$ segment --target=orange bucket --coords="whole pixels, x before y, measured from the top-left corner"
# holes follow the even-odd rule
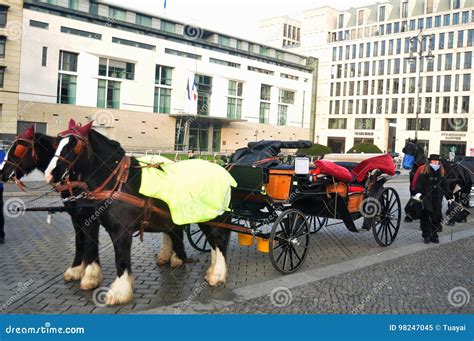
[[[269,251],[269,239],[266,239],[261,237],[257,237],[257,249],[259,252],[268,253]]]
[[[238,233],[238,239],[239,245],[244,246],[252,246],[254,243],[254,237],[251,235],[246,234]]]

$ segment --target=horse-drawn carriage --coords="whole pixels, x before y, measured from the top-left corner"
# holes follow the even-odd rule
[[[388,154],[367,159],[359,156],[347,156],[342,160],[339,155],[333,167],[344,167],[348,174],[351,169],[351,181],[340,181],[336,174],[321,174],[317,167],[312,166],[300,173],[295,165],[280,164],[278,154],[280,148],[306,148],[312,144],[308,141],[286,142],[274,141],[249,144],[249,154],[236,158],[226,167],[237,183],[237,187],[233,189],[231,202],[232,216],[232,224],[229,228],[239,233],[239,242],[244,245],[252,245],[253,237],[257,238],[259,249],[269,253],[274,268],[281,273],[293,273],[302,266],[308,251],[310,233],[318,231],[331,219],[341,220],[351,232],[359,232],[354,222],[363,217],[362,229],[368,230],[372,229],[375,240],[382,246],[390,245],[396,238],[400,225],[401,217],[400,200],[396,191],[389,187],[384,187],[384,183],[394,174],[393,162]],[[202,251],[206,251],[206,239],[197,229],[188,228],[188,238],[193,246]],[[274,148],[272,153],[251,153],[252,149],[265,150],[265,147]]]

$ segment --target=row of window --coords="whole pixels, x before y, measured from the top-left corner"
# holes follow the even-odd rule
[[[127,22],[127,10],[120,8],[104,4],[100,4],[94,1],[90,1],[89,8],[89,13],[93,15],[99,15],[99,6],[107,6],[108,10],[108,16],[110,19],[105,26],[111,26],[121,29],[119,21]],[[235,49],[260,54],[264,56],[271,57],[282,60],[285,59],[286,52],[274,49],[261,45],[244,41],[235,38]],[[135,24],[144,27],[146,31],[142,31],[128,27],[124,28],[128,31],[145,34],[153,36],[158,36],[147,29],[152,28],[153,17],[139,13],[135,13]],[[184,37],[189,36],[194,39],[205,39],[211,35],[206,30],[206,34],[199,28],[184,24]],[[179,24],[160,18],[160,30],[165,32],[177,34]],[[232,38],[218,34],[218,44],[234,48]],[[79,10],[78,0],[71,0],[68,4],[69,9]],[[47,3],[57,5],[57,0],[37,0],[37,2]],[[90,33],[90,38],[99,37],[95,33]],[[133,46],[141,47],[139,42],[133,42]],[[299,29],[294,31],[297,38],[299,35]],[[72,14],[67,14],[68,17],[77,18]],[[84,20],[84,17],[77,17],[78,20]],[[93,18],[87,21],[96,23]],[[123,39],[121,42],[130,45]],[[293,35],[293,27],[290,34]],[[150,48],[149,46],[143,48]]]
[[[465,11],[451,14],[439,15],[432,17],[421,18],[401,21],[392,23],[368,26],[360,28],[353,28],[349,30],[342,30],[329,33],[328,42],[344,41],[370,37],[385,35],[395,34],[423,29],[439,28],[439,27],[463,24],[471,22],[474,22],[474,10],[472,11]]]
[[[2,28],[6,26],[7,20],[7,15],[9,6],[8,5],[0,4],[0,28]],[[4,36],[0,36],[0,58],[5,58],[6,42],[6,37]],[[0,88],[3,88],[4,84],[6,66],[0,66]]]
[[[463,132],[467,131],[468,125],[468,119],[463,119],[458,122],[454,119],[450,118],[442,118],[441,121],[441,131],[459,131]],[[413,131],[417,129],[421,131],[430,131],[430,126],[431,120],[427,118],[418,119],[418,127],[416,127],[417,120],[413,118],[406,119],[406,131]],[[354,130],[375,130],[375,125],[376,119],[370,118],[356,118],[354,124]],[[343,118],[330,118],[328,121],[328,129],[347,129],[347,119]]]
[[[356,96],[388,94],[407,94],[416,92],[416,77],[411,77],[407,78],[392,78],[371,80],[342,82],[331,83],[330,96]],[[466,74],[450,74],[442,76],[435,76],[420,77],[419,87],[420,93],[445,92],[471,91],[471,73]],[[436,79],[436,87],[433,86]]]
[[[329,104],[329,114],[339,114],[383,114],[394,114],[415,113],[415,97],[403,98],[368,99],[344,100],[331,100]],[[418,104],[419,112],[422,112],[421,107],[422,101],[424,101],[424,113],[430,114],[433,113],[469,113],[470,103],[470,96],[445,96],[443,97],[430,97],[420,98]],[[347,102],[347,111],[346,109]]]
[[[103,108],[120,108],[120,82],[114,79],[125,79],[134,80],[135,64],[107,58],[100,58],[98,72],[99,77],[98,85],[97,106]],[[77,76],[77,64],[78,54],[61,50],[59,62],[58,89],[58,103],[75,104],[76,98]],[[154,112],[163,113],[170,113],[172,82],[172,67],[157,65],[155,73]],[[241,119],[242,106],[243,82],[229,80],[228,88],[227,117],[231,119]],[[198,92],[198,115],[209,115],[210,101],[212,90],[212,77],[196,74],[195,79]],[[289,105],[294,104],[295,98],[295,91],[279,89],[279,100],[278,123],[286,126],[286,119]],[[268,123],[271,85],[262,85],[261,92],[260,119],[261,123]]]
[[[370,42],[350,45],[335,47],[332,50],[332,61],[340,60],[338,61],[360,58],[367,58],[398,54],[402,54],[402,38]],[[457,31],[457,37],[455,45],[455,32],[442,33],[423,36],[421,49],[422,51],[435,50],[436,46],[440,50],[446,49],[451,49],[455,47],[461,48],[474,46],[474,28],[467,30],[461,30]],[[412,51],[416,52],[419,50],[417,38],[412,41],[409,36],[404,39],[404,46],[403,53],[408,53]],[[435,43],[438,38],[438,44]]]
[[[411,61],[407,59],[398,58],[383,60],[385,59],[354,63],[338,64],[332,65],[331,78],[336,79],[382,75],[415,73],[417,70],[417,64],[419,63],[419,72],[431,72],[435,71],[435,60],[437,65],[436,71],[450,71],[454,69],[459,70],[463,69],[467,70],[472,68],[473,52],[469,51],[463,53],[459,52],[455,54],[451,53],[443,54],[439,54],[432,59],[424,60],[425,59]],[[403,68],[401,71],[401,63],[403,63]]]

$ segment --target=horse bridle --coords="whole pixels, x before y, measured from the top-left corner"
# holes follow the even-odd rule
[[[18,187],[24,191],[24,187],[20,181],[17,176],[17,170],[21,170],[22,172],[26,174],[25,170],[22,168],[21,163],[24,158],[28,152],[28,151],[32,150],[32,155],[35,161],[37,161],[37,156],[35,152],[34,145],[34,140],[31,140],[23,138],[18,138],[13,142],[17,144],[16,145],[13,151],[13,156],[19,159],[16,163],[7,159],[4,160],[4,163],[12,166],[13,169],[8,179],[14,181],[18,186]],[[19,140],[25,142],[29,145],[18,144]]]

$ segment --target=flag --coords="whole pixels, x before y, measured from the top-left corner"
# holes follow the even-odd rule
[[[164,0],[164,9],[166,9],[167,4],[167,0]]]
[[[194,73],[190,73],[188,76],[187,80],[186,89],[186,95],[187,111],[188,113],[193,115],[197,115],[197,109],[198,95],[197,88],[195,80]]]

